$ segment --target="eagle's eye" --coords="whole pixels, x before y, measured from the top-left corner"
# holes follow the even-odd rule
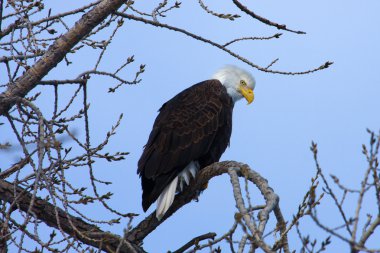
[[[246,82],[243,80],[241,80],[240,83],[242,85],[246,85]]]

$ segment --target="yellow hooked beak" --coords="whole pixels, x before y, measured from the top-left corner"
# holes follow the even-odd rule
[[[248,104],[252,103],[254,99],[254,94],[253,90],[246,85],[240,85],[239,88],[241,93],[245,98],[247,100]]]

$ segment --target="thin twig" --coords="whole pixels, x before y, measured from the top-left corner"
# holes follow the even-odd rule
[[[287,28],[286,25],[276,23],[269,20],[256,14],[249,9],[245,6],[241,4],[238,0],[232,0],[235,5],[242,11],[249,15],[253,18],[258,20],[261,22],[270,26],[273,26],[280,30],[285,30],[293,33],[300,34],[306,34],[305,32],[301,31],[292,30]]]
[[[178,249],[172,252],[173,253],[180,253],[184,252],[188,249],[193,246],[197,247],[200,241],[208,239],[214,239],[216,235],[216,233],[208,233],[195,237],[188,242],[186,244],[182,246]]]
[[[244,37],[235,39],[228,42],[221,46],[226,47],[236,42],[246,40],[269,40],[275,38],[280,38],[281,34],[282,35],[281,33],[278,33],[271,36],[267,37]]]
[[[201,41],[216,47],[236,58],[243,62],[244,62],[252,67],[264,72],[269,73],[275,74],[292,75],[301,75],[308,74],[328,68],[328,67],[334,63],[328,61],[318,67],[304,71],[293,72],[289,72],[276,70],[270,70],[253,63],[245,58],[234,52],[228,49],[222,45],[208,39],[206,39],[198,35],[189,32],[183,29],[175,27],[165,24],[153,21],[132,15],[120,12],[116,12],[116,15],[132,20],[138,21],[158,27],[167,28],[167,29],[182,33],[197,40]]]

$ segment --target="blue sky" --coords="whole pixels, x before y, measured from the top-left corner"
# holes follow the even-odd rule
[[[235,106],[231,143],[221,160],[234,160],[246,163],[266,178],[281,200],[280,205],[286,219],[290,220],[297,209],[315,173],[314,163],[309,148],[312,140],[318,143],[321,165],[327,175],[334,174],[350,187],[358,187],[366,165],[365,160],[361,153],[361,145],[368,142],[367,128],[377,131],[380,125],[380,80],[378,59],[380,55],[380,32],[378,28],[380,2],[375,0],[360,1],[291,1],[265,1],[252,4],[244,3],[257,13],[273,21],[286,24],[291,29],[306,31],[306,36],[284,32],[280,39],[269,41],[243,41],[229,47],[255,63],[265,66],[277,57],[281,60],[272,68],[287,71],[300,71],[316,67],[327,61],[335,62],[330,68],[310,75],[296,76],[273,75],[257,71],[216,48],[188,38],[183,35],[128,20],[115,38],[100,69],[111,70],[120,65],[131,55],[135,55],[136,64],[121,74],[132,78],[139,64],[146,64],[146,71],[139,85],[122,87],[114,94],[107,93],[108,88],[114,86],[110,79],[93,77],[90,81],[89,99],[91,104],[90,115],[93,145],[101,141],[106,133],[116,121],[120,112],[125,115],[116,138],[112,140],[108,149],[127,151],[131,153],[124,161],[112,164],[100,162],[95,166],[97,175],[107,181],[112,181],[113,185],[103,190],[115,192],[111,205],[121,210],[140,214],[135,224],[147,215],[142,211],[140,181],[136,173],[136,165],[149,134],[158,109],[163,103],[188,86],[211,77],[215,70],[227,64],[235,64],[252,72],[256,79],[255,100],[249,107],[242,101]],[[225,233],[233,222],[234,204],[231,187],[227,175],[213,180],[198,202],[194,202],[184,207],[163,224],[144,241],[144,248],[149,252],[163,252],[176,249],[195,236],[208,232]],[[244,36],[269,36],[280,31],[244,16],[234,22],[218,19],[204,13],[195,1],[183,1],[181,9],[174,11],[168,18],[159,20],[188,30],[219,42],[226,42],[234,38]],[[71,57],[74,63],[68,68],[61,63],[56,70],[52,71],[47,79],[74,77],[94,64],[92,60],[98,55],[90,50]],[[340,225],[339,216],[326,196],[320,214],[327,223]],[[207,1],[208,6],[217,12],[241,13],[232,3]],[[305,221],[303,228],[319,239],[327,237],[309,222]],[[348,249],[335,238],[329,252]],[[127,223],[108,229],[120,234]],[[299,249],[301,243],[291,238],[291,249]],[[43,101],[40,107],[46,107],[49,102],[48,94]],[[59,10],[72,7],[54,3]],[[77,173],[73,171],[73,180],[80,184]],[[353,210],[355,202],[351,200],[346,207]],[[73,87],[62,88],[69,95]],[[104,212],[94,209],[94,217]],[[371,210],[371,205],[364,205],[364,210]],[[254,200],[262,201],[258,196]]]

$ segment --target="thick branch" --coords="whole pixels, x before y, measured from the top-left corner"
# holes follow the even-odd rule
[[[233,187],[234,198],[235,198],[237,208],[242,216],[242,220],[244,220],[245,224],[251,232],[251,235],[255,244],[259,246],[264,252],[269,253],[274,253],[267,244],[264,243],[261,236],[262,234],[255,224],[251,219],[251,217],[248,213],[248,211],[245,206],[242,195],[238,178],[237,173],[234,168],[230,168],[229,167],[228,172],[230,176]],[[279,203],[277,199],[276,204]],[[268,215],[269,217],[269,212]]]
[[[14,96],[23,97],[36,86],[49,71],[55,67],[74,46],[93,30],[92,29],[102,22],[106,17],[117,10],[126,0],[104,0],[97,5],[80,19],[73,28],[54,42],[54,43],[38,61],[20,77],[16,80],[15,84],[11,84],[5,92],[0,95],[0,115],[4,115],[15,103],[12,99]]]
[[[161,221],[157,220],[154,212],[149,216],[125,236],[127,242],[120,245],[121,237],[101,230],[98,227],[88,223],[77,217],[70,215],[63,210],[38,197],[34,198],[33,206],[29,206],[33,197],[31,193],[4,180],[0,180],[0,199],[10,204],[17,202],[17,208],[24,212],[30,211],[36,218],[42,221],[49,226],[56,228],[88,245],[101,249],[107,252],[113,252],[120,246],[120,252],[144,252],[138,246],[144,239],[150,233],[165,220],[183,206],[192,201],[200,191],[204,190],[205,186],[211,178],[228,172],[228,168],[240,168],[237,171],[238,176],[245,177],[250,181],[254,182],[266,199],[272,199],[273,191],[268,185],[266,180],[257,173],[249,169],[248,165],[232,161],[215,163],[203,169],[183,193],[177,196],[173,204]],[[273,210],[273,203],[267,203],[266,207],[261,211],[266,213],[258,216],[262,215],[266,217],[269,215],[264,211],[267,209]],[[278,218],[278,213],[282,217],[280,210],[277,205],[276,212],[278,223],[283,223],[284,221]],[[278,224],[278,227],[284,227],[284,224]],[[287,241],[282,243],[287,246]],[[133,250],[130,249],[133,244]]]
[[[268,185],[266,180],[257,173],[250,169],[248,165],[232,161],[226,161],[224,162],[215,163],[201,170],[187,188],[181,194],[177,195],[173,203],[163,218],[159,222],[157,219],[154,212],[150,215],[133,229],[126,236],[128,240],[138,244],[144,240],[144,238],[157,228],[164,221],[179,209],[194,199],[200,191],[204,190],[205,187],[210,179],[212,178],[228,172],[228,168],[239,168],[241,169],[236,171],[239,177],[247,177],[248,180],[254,183],[259,189],[267,201],[272,199],[274,194],[273,190]],[[280,210],[278,206],[274,209],[275,213],[281,233],[285,232],[284,230],[285,226],[283,218]],[[272,201],[269,202],[259,215],[260,221],[264,216],[267,217],[267,213],[270,209],[273,210]],[[288,245],[286,236],[282,242],[282,246],[288,250]],[[278,199],[274,202],[278,203]]]
[[[63,210],[40,198],[36,197],[30,211],[35,217],[48,225],[57,229],[62,229],[67,234],[75,238],[88,245],[101,249],[106,252],[115,252],[119,245],[122,238],[111,233],[102,231],[98,227],[88,223],[77,217],[68,214]],[[31,200],[33,196],[22,188],[14,185],[4,180],[0,180],[0,198],[1,200],[10,204],[17,202],[17,206],[21,211],[26,212],[30,207]],[[141,252],[145,252],[135,244],[133,250],[130,248],[133,243],[123,243],[119,251],[120,253]],[[57,221],[56,212],[58,213],[57,217],[59,217]],[[80,235],[76,230],[81,231]],[[73,228],[72,223],[75,227],[75,229]]]

